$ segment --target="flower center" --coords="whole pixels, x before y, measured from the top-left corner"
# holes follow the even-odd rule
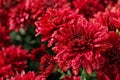
[[[70,40],[69,44],[71,47],[73,51],[82,51],[89,50],[93,49],[92,39],[86,39],[85,36],[80,37],[78,34],[76,37],[75,35],[73,39],[71,39],[71,42]]]

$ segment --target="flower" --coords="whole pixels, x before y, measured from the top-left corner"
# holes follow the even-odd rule
[[[26,66],[27,62],[26,63],[27,55],[27,50],[23,50],[21,47],[21,46],[16,47],[14,45],[4,48],[3,47],[1,51],[0,49],[0,77],[4,77],[3,78],[12,76],[13,75],[17,72],[20,72],[26,68],[27,68],[27,64]]]
[[[45,78],[49,76],[53,71],[55,67],[55,61],[52,55],[46,54],[41,58],[40,65],[41,65],[39,69],[41,71],[39,73],[41,77],[44,76]]]
[[[25,8],[28,13],[29,11],[29,17],[28,21],[31,25],[31,23],[34,24],[34,23],[38,18],[39,17],[40,17],[45,13],[48,8],[58,8],[64,6],[64,4],[67,4],[67,1],[65,0],[26,0],[25,5],[26,3]]]
[[[116,75],[120,74],[120,36],[115,32],[110,32],[109,35],[110,35],[108,39],[107,40],[110,44],[111,42],[112,47],[106,50],[105,52],[101,53],[102,57],[105,59],[104,63],[103,63],[101,68],[97,70],[97,76],[99,77],[103,77],[103,79],[106,75],[108,79],[109,77],[109,80],[115,80],[116,77],[120,77]],[[101,80],[101,79],[102,78],[98,79]]]
[[[71,0],[70,4],[71,2],[71,9],[79,9],[79,13],[84,15],[85,17],[89,19],[89,18],[94,17],[94,13],[95,15],[97,12],[104,11],[106,7],[109,7],[109,5],[112,6],[118,2],[118,0],[94,0],[96,1],[92,0]]]
[[[25,0],[20,1],[18,0],[8,0],[10,1],[1,0],[0,3],[1,4],[0,9],[0,15],[1,13],[0,17],[1,17],[0,21],[2,24],[4,26],[11,30],[17,30],[22,26],[23,27],[24,20],[23,16],[24,17],[28,14],[24,14],[26,13],[21,10],[24,10],[24,2]]]
[[[99,13],[95,15],[95,19],[103,25],[109,28],[107,29],[110,31],[116,31],[116,29],[120,30],[120,25],[119,27],[120,23],[120,9],[117,8],[117,7],[113,7],[109,9],[107,7],[105,11],[106,12],[99,12]]]
[[[104,6],[98,1],[100,0],[93,1],[95,0],[73,0],[71,6],[72,4],[72,8],[77,9],[79,9],[79,13],[83,14],[83,16],[84,14],[86,18],[93,17],[93,15],[99,11],[103,11],[104,10]]]
[[[10,30],[14,30],[18,31],[22,26],[22,28],[26,28],[26,27],[28,16],[29,14],[26,12],[24,6],[25,8],[25,0],[22,0],[24,1],[20,3],[20,2],[15,6],[11,7],[9,10],[9,15],[8,13],[9,17],[9,28]]]
[[[35,79],[35,73],[33,72],[28,72],[26,75],[25,72],[21,73],[23,74],[18,74],[10,79],[11,80],[37,80],[39,79]]]
[[[36,28],[36,30],[37,34],[35,35],[39,35],[42,34],[43,35],[41,41],[42,39],[42,43],[43,42],[48,40],[48,46],[51,47],[54,42],[55,42],[54,37],[56,34],[61,25],[63,25],[67,23],[75,17],[79,16],[77,14],[77,12],[74,12],[67,8],[59,9],[50,9],[52,8],[48,9],[44,15],[40,18],[40,20],[35,22]]]
[[[34,22],[39,18],[37,17],[41,17],[46,11],[49,7],[54,8],[63,7],[63,4],[67,4],[67,1],[65,0],[43,0],[45,1],[41,0],[21,0],[23,1],[15,0],[11,0],[7,1],[1,0],[0,5],[1,3],[0,8],[0,13],[3,15],[0,15],[0,17],[2,17],[2,19],[0,19],[0,20],[2,23],[3,24],[8,27],[9,27],[10,30],[14,30],[18,31],[20,27],[21,28],[22,27],[26,29],[27,28],[26,25],[28,24],[34,26]]]
[[[109,37],[108,32],[107,28],[106,28],[98,23],[91,22],[91,21],[89,22],[84,18],[81,16],[79,18],[75,19],[73,17],[73,20],[67,24],[61,27],[60,28],[58,32],[55,37],[56,38],[56,42],[54,48],[53,46],[53,50],[56,54],[55,58],[58,63],[58,64],[62,70],[66,71],[71,68],[74,75],[78,75],[80,67],[84,67],[87,71],[89,73],[93,72],[92,71],[92,63],[96,62],[95,61],[95,58],[99,55],[101,51],[103,51],[107,48],[109,47],[108,43],[107,43],[103,40],[105,40]]]

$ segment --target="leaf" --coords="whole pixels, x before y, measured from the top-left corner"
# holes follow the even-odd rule
[[[82,80],[90,80],[90,77],[85,70],[84,68],[81,73]]]

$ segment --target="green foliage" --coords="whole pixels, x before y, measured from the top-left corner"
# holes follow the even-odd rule
[[[82,80],[97,80],[96,75],[96,73],[94,72],[90,75],[84,70],[86,69],[81,69],[81,74]]]
[[[39,47],[41,44],[41,40],[40,42],[41,36],[36,37],[35,34],[35,27],[31,26],[29,26],[28,25],[27,30],[22,29],[24,28],[19,28],[21,29],[17,32],[15,31],[11,32],[10,36],[11,38],[12,43],[14,43],[16,45],[22,45],[24,49],[26,49],[31,50],[31,49]]]

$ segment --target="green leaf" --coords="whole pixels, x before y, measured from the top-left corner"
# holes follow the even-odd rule
[[[24,28],[19,28],[21,29],[17,32],[13,31],[13,33],[12,31],[10,35],[11,39],[11,42],[17,46],[20,45],[22,45],[24,49],[31,50],[35,48],[40,47],[41,43],[41,36],[37,36],[36,38],[35,33],[35,27],[31,26],[28,25],[26,30],[22,29]]]
[[[81,74],[82,80],[97,80],[96,73],[95,71],[90,75],[87,73],[85,69],[81,69]]]
[[[85,70],[84,68],[81,73],[82,80],[90,80],[90,77]]]
[[[72,75],[71,71],[69,69],[67,72],[68,75]]]

